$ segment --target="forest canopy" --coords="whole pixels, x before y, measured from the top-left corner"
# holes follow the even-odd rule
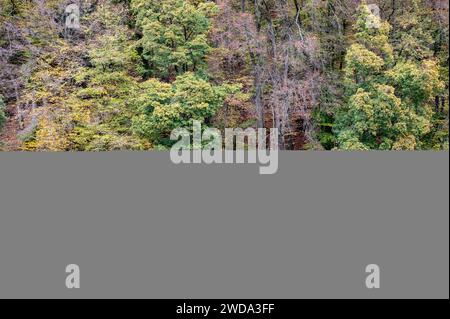
[[[195,119],[205,127],[224,128],[277,128],[279,135],[279,147],[283,150],[448,150],[449,76],[449,37],[448,0],[129,0],[0,0],[0,151],[92,151],[168,149],[174,142],[170,140],[170,132],[177,127],[189,127]]]

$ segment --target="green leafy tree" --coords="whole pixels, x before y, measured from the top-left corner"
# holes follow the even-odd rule
[[[433,57],[433,53],[432,49],[434,45],[432,18],[429,6],[425,5],[423,0],[410,0],[407,6],[403,9],[401,14],[396,19],[397,29],[393,36],[394,49],[399,58],[410,59],[420,61],[424,59],[428,59]]]
[[[211,18],[216,10],[216,5],[210,1],[168,0],[164,1],[156,0],[131,0],[131,7],[136,19],[136,25],[142,33],[139,43],[142,48],[142,55],[147,64],[149,75],[158,77],[166,78],[189,71],[197,71],[203,67],[205,56],[211,49],[207,41],[207,34],[211,26]]]
[[[135,102],[138,105],[139,115],[134,118],[133,123],[134,130],[140,135],[149,139],[157,145],[167,146],[172,143],[169,138],[171,131],[177,127],[190,127],[193,119],[204,123],[212,117],[223,104],[225,98],[229,95],[237,92],[241,88],[236,85],[226,85],[216,86],[188,71],[188,73],[181,75],[171,84],[165,83],[155,79],[151,79],[141,84],[142,93]]]
[[[390,83],[395,87],[398,95],[404,103],[414,107],[414,111],[424,116],[428,109],[426,105],[429,100],[444,89],[444,83],[440,80],[439,69],[435,60],[425,60],[420,63],[416,63],[411,61],[400,61],[392,69],[388,70],[385,74]]]
[[[417,115],[413,110],[404,106],[400,98],[395,95],[395,90],[392,86],[377,84],[369,92],[361,88],[349,98],[348,109],[339,116],[338,124],[339,132],[338,137],[341,149],[350,150],[360,150],[377,149],[381,150],[402,149],[415,149],[417,146],[416,136],[421,136],[429,132],[430,126],[429,122],[425,117]]]
[[[345,58],[344,79],[347,92],[350,95],[356,92],[358,88],[363,88],[368,89],[375,83],[379,83],[384,71],[393,63],[393,50],[389,42],[389,33],[392,27],[386,22],[381,20],[372,14],[366,4],[363,2],[358,11],[358,18],[356,24],[356,43],[352,44],[348,50]]]
[[[103,35],[89,52],[91,68],[83,68],[75,77],[78,84],[83,87],[75,92],[66,103],[70,106],[74,128],[69,137],[74,149],[93,151],[124,149],[143,149],[144,145],[132,134],[131,125],[131,119],[136,113],[136,106],[132,103],[133,97],[139,94],[139,86],[137,82],[130,74],[134,67],[134,62],[137,58],[137,54],[129,44],[124,33],[113,35]]]
[[[389,40],[390,25],[371,14],[367,6],[363,3],[360,7],[358,19],[356,26],[356,38],[357,42],[350,47],[346,55],[345,82],[348,97],[348,101],[338,114],[336,120],[335,131],[340,149],[349,150],[365,150],[369,149],[390,150],[412,150],[421,148],[421,140],[431,129],[432,110],[430,106],[430,100],[434,94],[442,88],[436,63],[431,60],[425,60],[419,64],[412,61],[396,61]],[[377,27],[372,23],[366,23],[375,20]]]

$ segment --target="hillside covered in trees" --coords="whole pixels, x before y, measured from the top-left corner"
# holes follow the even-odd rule
[[[0,151],[68,151],[163,150],[171,147],[170,132],[176,127],[188,127],[194,119],[217,129],[259,127],[278,129],[280,150],[448,150],[449,25],[447,0],[325,0],[0,0]],[[79,20],[74,28],[66,23],[72,13],[66,10],[73,3],[79,10]]]

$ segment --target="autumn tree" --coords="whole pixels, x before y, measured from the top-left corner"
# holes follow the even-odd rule
[[[372,14],[364,3],[360,6],[356,29],[356,36],[357,42],[350,47],[346,56],[345,81],[348,97],[348,102],[338,115],[335,129],[340,149],[353,150],[379,149],[386,150],[412,150],[421,148],[421,139],[430,132],[432,111],[429,103],[434,93],[442,87],[435,61],[427,60],[418,65],[411,61],[400,60],[396,61],[392,47],[389,42],[390,25]]]
[[[215,38],[226,56],[216,63],[222,66],[222,72],[226,67],[242,79],[243,71],[247,70],[247,74],[252,77],[253,100],[257,127],[276,127],[279,132],[279,148],[284,149],[301,148],[303,143],[297,141],[304,139],[309,142],[313,141],[312,109],[317,106],[320,88],[322,84],[322,62],[320,52],[320,43],[308,24],[303,21],[305,11],[308,6],[312,13],[314,4],[309,3],[303,7],[303,2],[279,1],[254,1],[244,4],[235,2],[231,0],[218,1],[220,12],[215,20]],[[239,67],[235,65],[242,65],[245,60],[247,68]]]
[[[66,151],[70,150],[89,151],[165,148],[170,147],[169,134],[174,127],[189,125],[194,118],[203,121],[203,126],[224,127],[274,127],[278,129],[280,149],[448,149],[448,89],[449,51],[448,2],[433,0],[373,0],[380,8],[381,20],[369,12],[364,4],[358,8],[359,0],[215,0],[0,0],[0,89],[9,122],[5,127],[5,111],[0,111],[6,148],[13,150]],[[80,29],[68,30],[65,26],[65,7],[72,2],[80,6]]]

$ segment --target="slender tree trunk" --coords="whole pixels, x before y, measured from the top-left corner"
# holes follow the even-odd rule
[[[256,70],[254,77],[255,94],[254,99],[256,109],[257,117],[257,127],[259,128],[263,128],[265,127],[264,122],[264,109],[262,99],[262,90],[263,84],[261,78],[260,70]],[[258,65],[256,68],[259,69]]]

